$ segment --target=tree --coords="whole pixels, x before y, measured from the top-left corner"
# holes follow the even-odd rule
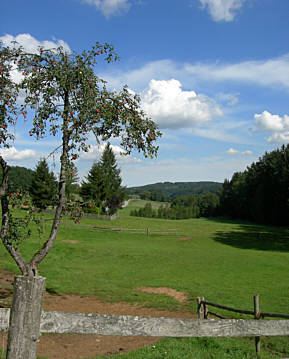
[[[73,199],[75,194],[79,193],[79,187],[78,183],[79,179],[78,174],[78,170],[76,166],[73,162],[70,162],[68,165],[67,177],[66,184],[66,197],[68,202],[71,202]]]
[[[94,163],[88,174],[86,178],[88,182],[83,182],[81,187],[80,194],[85,201],[93,201],[95,205],[100,208],[103,207],[105,198],[105,180],[102,167],[99,163]]]
[[[57,182],[53,172],[50,172],[47,161],[44,158],[38,161],[31,184],[30,191],[29,191],[34,205],[41,210],[45,209],[49,206],[53,205],[56,199],[57,186]]]
[[[13,125],[17,119],[16,97],[20,87],[26,100],[20,110],[24,118],[32,119],[30,135],[38,140],[48,135],[61,136],[61,145],[53,152],[60,151],[60,173],[57,204],[54,218],[49,236],[41,248],[28,260],[24,259],[15,243],[18,241],[10,230],[11,224],[11,215],[9,205],[10,197],[7,193],[7,186],[9,166],[1,156],[0,161],[3,171],[3,177],[0,191],[2,210],[1,240],[23,274],[15,281],[13,306],[11,311],[8,338],[7,359],[36,358],[36,349],[40,323],[41,305],[45,281],[38,274],[38,267],[52,248],[57,236],[66,202],[66,185],[70,161],[76,160],[80,152],[88,150],[88,133],[93,132],[97,139],[106,141],[112,137],[121,138],[121,145],[127,155],[134,148],[148,157],[155,157],[158,149],[154,141],[161,135],[155,124],[139,108],[140,99],[138,95],[132,95],[125,86],[120,92],[109,91],[104,81],[94,74],[93,69],[102,54],[108,63],[118,59],[111,45],[97,43],[90,51],[68,53],[61,47],[47,50],[42,48],[36,53],[28,53],[16,44],[13,49],[0,45],[1,87],[0,97],[1,113],[1,128],[0,133],[2,146],[9,146],[8,140],[13,137],[8,130],[8,125]],[[10,72],[13,62],[24,77],[19,86],[13,83]],[[31,323],[24,328],[19,325],[20,322]]]
[[[102,170],[104,181],[105,207],[108,208],[108,213],[111,215],[115,213],[117,209],[121,208],[121,205],[126,197],[125,188],[121,186],[122,180],[120,174],[120,169],[117,168],[117,164],[115,156],[109,143],[107,143],[100,160],[100,165]]]

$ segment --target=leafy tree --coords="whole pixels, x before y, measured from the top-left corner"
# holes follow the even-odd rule
[[[42,210],[46,209],[49,206],[53,205],[56,199],[57,187],[57,182],[53,172],[50,172],[47,161],[45,159],[41,159],[37,164],[31,184],[30,191],[29,190],[32,200],[33,204],[38,208]]]
[[[16,100],[18,90],[21,86],[25,99],[20,111],[25,119],[28,113],[32,121],[30,136],[40,139],[47,135],[60,136],[61,144],[55,151],[60,151],[60,173],[57,205],[50,233],[42,247],[28,261],[24,258],[15,243],[20,239],[10,230],[12,222],[9,205],[10,198],[7,194],[8,166],[5,160],[0,156],[0,161],[3,171],[3,177],[0,192],[2,208],[2,217],[1,238],[5,247],[15,261],[23,275],[18,281],[26,285],[15,286],[14,295],[22,300],[17,301],[21,307],[18,312],[12,309],[8,342],[7,359],[23,358],[23,352],[29,353],[29,358],[36,357],[36,345],[39,334],[39,326],[32,326],[36,322],[40,324],[41,302],[44,288],[43,279],[38,276],[38,267],[52,248],[57,236],[66,202],[66,184],[70,161],[76,160],[80,152],[88,150],[88,133],[93,132],[97,139],[106,141],[112,137],[121,138],[123,150],[128,154],[134,148],[148,157],[155,157],[158,149],[154,141],[161,135],[155,124],[140,110],[139,103],[140,99],[138,95],[132,95],[125,86],[120,92],[110,91],[106,88],[105,82],[94,73],[94,67],[102,55],[108,63],[118,59],[111,45],[98,43],[88,51],[67,53],[62,47],[47,50],[42,48],[36,53],[28,53],[16,44],[13,49],[0,45],[0,79],[1,83],[0,102],[1,109],[0,120],[1,146],[9,146],[9,140],[13,137],[7,127],[15,123],[17,115]],[[19,87],[11,80],[10,72],[13,62],[24,78]],[[25,322],[32,325],[27,325],[25,335],[20,331],[18,314],[25,313]]]

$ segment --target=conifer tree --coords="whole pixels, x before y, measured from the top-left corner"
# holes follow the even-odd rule
[[[78,170],[76,166],[73,162],[69,162],[68,165],[68,170],[66,184],[66,189],[65,187],[66,193],[66,197],[68,202],[72,201],[75,193],[78,193],[79,191],[78,180],[79,182]]]
[[[30,193],[32,200],[33,204],[38,208],[42,210],[46,209],[48,206],[52,205],[56,197],[57,185],[56,179],[53,173],[49,171],[48,162],[44,159],[40,159],[36,167],[34,175],[32,181],[30,189]]]
[[[117,210],[117,209],[121,208],[121,205],[125,198],[125,187],[121,186],[122,180],[120,174],[120,170],[117,166],[116,158],[109,143],[107,143],[105,147],[104,151],[100,160],[100,166],[101,166],[104,178],[105,205],[108,210],[108,214],[114,214]]]
[[[103,172],[100,163],[94,163],[88,174],[86,178],[88,182],[83,182],[81,187],[80,194],[84,200],[85,201],[93,201],[96,207],[102,208],[104,206],[105,196],[105,185]]]

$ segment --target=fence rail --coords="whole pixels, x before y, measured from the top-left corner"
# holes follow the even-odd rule
[[[147,236],[152,235],[173,235],[178,236],[178,229],[167,229],[163,231],[159,230],[155,230],[148,228],[133,228],[113,227],[106,227],[94,226],[92,227],[94,231],[102,231],[100,232],[112,231],[121,232],[121,231],[133,233],[143,233],[147,235]]]
[[[165,318],[139,317],[119,315],[108,315],[73,313],[49,311],[43,311],[41,319],[41,333],[58,333],[112,335],[131,336],[177,337],[240,337],[265,336],[289,336],[289,320],[264,320],[260,321],[254,320],[229,319],[223,320],[204,320],[180,318]],[[0,309],[0,330],[4,331],[8,330],[10,309]]]
[[[208,319],[209,314],[214,315],[214,316],[223,320],[227,320],[225,318],[217,313],[208,310],[208,306],[211,306],[233,312],[250,315],[253,315],[255,319],[255,322],[259,323],[264,322],[259,320],[265,317],[280,318],[289,319],[289,315],[280,313],[269,313],[260,311],[259,299],[259,295],[255,295],[253,298],[254,307],[254,311],[246,310],[230,307],[223,305],[207,301],[203,298],[197,297],[198,310],[197,308],[198,314],[198,318],[201,319],[202,315],[205,320],[209,320]],[[260,334],[255,336],[255,345],[257,356],[259,359],[261,350],[261,346],[260,342],[261,340],[260,336],[265,336],[265,334]],[[275,322],[270,320],[269,323]]]
[[[245,310],[235,308],[226,306],[224,305],[218,304],[201,299],[199,303],[203,306],[211,306],[229,311],[230,311],[243,314],[251,315],[255,316],[255,311]],[[275,313],[259,312],[259,317],[262,318],[267,317],[278,318],[289,319],[289,314]],[[205,309],[204,308],[204,313],[207,312],[207,314],[211,314],[210,313],[214,315],[219,316],[217,313],[214,313]]]

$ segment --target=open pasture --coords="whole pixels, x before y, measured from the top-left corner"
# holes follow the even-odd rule
[[[196,311],[196,296],[202,296],[213,302],[244,309],[253,309],[252,295],[260,294],[261,311],[289,313],[289,279],[288,275],[289,255],[288,229],[255,225],[250,223],[212,219],[167,220],[129,217],[130,205],[122,210],[120,219],[109,221],[83,219],[79,225],[64,218],[55,246],[40,268],[40,275],[47,277],[47,288],[53,292],[97,297],[104,301],[138,303],[143,306],[176,311]],[[133,354],[125,354],[122,358],[204,358],[251,358],[254,352],[253,340],[231,339],[198,340],[194,339],[173,340],[167,339],[157,344],[155,348],[145,348]],[[269,348],[263,358],[284,358],[289,352],[288,338],[272,339],[268,338],[263,344]],[[131,233],[127,231],[95,231],[93,226],[125,228],[129,229],[146,228],[157,230],[177,229],[178,235],[147,235],[143,233]],[[170,296],[139,291],[139,287],[167,287],[187,294],[187,301],[180,302]],[[35,239],[22,243],[21,248],[26,257],[44,241],[35,235]],[[16,267],[2,247],[0,254],[0,268],[16,272]],[[44,234],[49,232],[49,221],[44,222]],[[244,351],[248,346],[248,353]]]

